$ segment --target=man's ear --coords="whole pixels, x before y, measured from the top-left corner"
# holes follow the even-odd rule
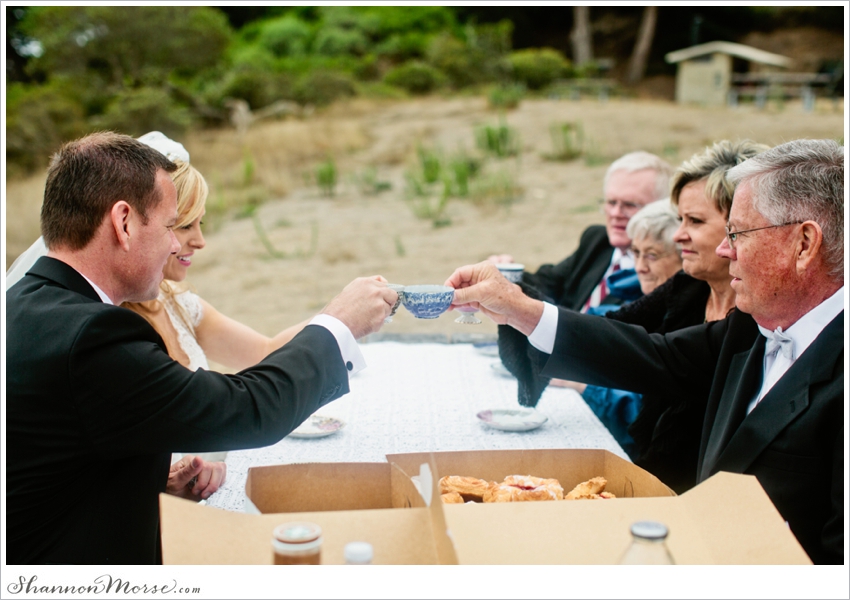
[[[133,212],[131,206],[125,201],[118,201],[112,207],[109,214],[109,218],[115,235],[117,244],[125,251],[129,251],[130,231],[130,223]]]
[[[798,236],[795,251],[797,271],[801,273],[809,269],[815,260],[821,258],[821,250],[823,242],[823,233],[819,224],[813,221],[805,221],[801,226],[800,234]]]

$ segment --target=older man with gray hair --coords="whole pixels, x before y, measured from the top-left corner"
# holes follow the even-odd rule
[[[728,318],[664,335],[646,333],[642,328],[580,314],[529,298],[499,275],[494,265],[486,262],[458,269],[446,283],[456,288],[454,305],[472,304],[499,323],[510,325],[528,336],[531,343],[549,355],[543,375],[648,393],[680,394],[705,411],[701,442],[697,469],[699,482],[720,471],[754,474],[814,563],[844,563],[844,239],[844,148],[830,140],[797,140],[770,149],[729,170],[730,180],[738,182],[725,236],[716,253],[728,259],[738,306]]]
[[[536,289],[545,297],[557,305],[584,312],[603,304],[616,306],[631,299],[622,297],[608,288],[606,279],[616,271],[634,268],[634,261],[629,249],[631,241],[626,231],[630,219],[642,208],[651,202],[669,197],[669,183],[673,168],[665,161],[656,155],[643,151],[635,151],[624,155],[611,163],[604,176],[602,209],[605,219],[605,225],[590,225],[582,234],[575,252],[557,264],[544,264],[534,273],[524,273],[523,281]],[[513,257],[509,255],[495,255],[487,259],[493,262],[513,262]]]

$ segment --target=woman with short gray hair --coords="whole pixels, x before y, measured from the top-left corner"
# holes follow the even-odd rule
[[[640,282],[641,290],[644,295],[649,294],[680,270],[682,265],[681,254],[674,240],[674,235],[679,226],[678,216],[667,198],[646,205],[631,218],[625,231],[632,242],[630,248],[635,261],[635,271]]]

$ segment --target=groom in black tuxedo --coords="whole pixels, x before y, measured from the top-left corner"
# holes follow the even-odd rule
[[[42,213],[42,232],[48,251],[6,295],[6,484],[6,564],[148,564],[161,562],[158,520],[158,493],[166,491],[171,453],[261,447],[279,441],[320,407],[348,392],[348,376],[365,366],[355,340],[380,328],[397,297],[381,277],[355,279],[294,339],[256,365],[235,375],[186,369],[168,356],[163,340],[141,316],[119,306],[122,302],[155,299],[167,257],[181,248],[172,231],[177,215],[176,190],[168,174],[177,167],[159,152],[128,136],[100,132],[65,145],[52,159],[46,183]]]
[[[456,288],[454,306],[472,303],[498,323],[507,324],[528,336],[531,344],[549,355],[543,374],[608,387],[688,398],[706,412],[701,431],[689,432],[702,438],[697,469],[699,482],[722,470],[755,476],[814,563],[840,564],[844,562],[844,243],[844,149],[832,140],[800,140],[776,146],[729,170],[728,179],[737,185],[724,240],[715,252],[729,261],[737,308],[727,319],[662,335],[650,334],[640,327],[592,317],[529,298],[518,287],[507,283],[490,262],[459,268],[446,283]]]

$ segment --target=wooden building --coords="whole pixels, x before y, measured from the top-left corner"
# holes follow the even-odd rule
[[[725,106],[736,96],[736,85],[741,75],[769,79],[771,73],[777,73],[790,66],[792,59],[741,44],[722,41],[715,41],[671,52],[664,57],[668,63],[677,64],[676,91],[676,102],[681,103],[693,103],[705,106]]]

